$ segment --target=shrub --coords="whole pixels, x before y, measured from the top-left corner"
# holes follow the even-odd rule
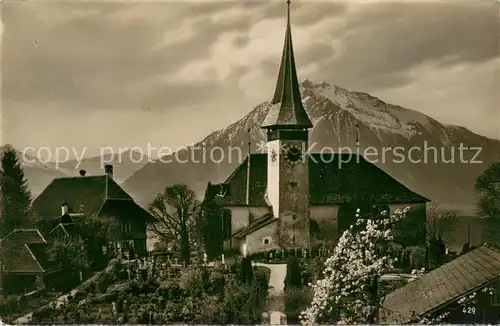
[[[194,296],[198,296],[202,293],[205,287],[203,273],[202,269],[195,267],[191,268],[188,268],[186,272],[181,275],[179,282],[180,288]]]

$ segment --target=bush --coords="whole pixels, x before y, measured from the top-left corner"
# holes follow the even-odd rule
[[[288,288],[285,292],[285,296],[284,300],[285,306],[285,313],[287,320],[287,324],[300,324],[299,317],[301,312],[306,309],[312,300],[312,294],[310,288],[301,288],[303,289],[295,288]]]
[[[195,268],[188,268],[187,271],[182,274],[179,281],[179,285],[182,290],[188,293],[193,296],[199,296],[203,292],[205,288],[203,272],[202,268],[193,267]]]

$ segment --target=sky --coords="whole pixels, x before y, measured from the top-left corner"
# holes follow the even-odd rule
[[[98,155],[100,147],[126,148],[150,146],[176,148],[191,144],[239,119],[273,94],[284,37],[286,10],[285,1],[168,1],[47,2],[3,0],[2,10],[2,143],[10,143],[17,148],[62,146],[86,150],[86,155]],[[444,123],[460,125],[485,136],[500,139],[500,16],[499,5],[493,1],[390,1],[295,1],[291,5],[292,30],[299,78],[328,83],[377,96],[384,101],[420,111]]]

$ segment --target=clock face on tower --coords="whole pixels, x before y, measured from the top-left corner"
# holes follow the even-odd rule
[[[293,146],[289,146],[286,151],[285,154],[285,159],[288,164],[292,165],[296,165],[301,163],[303,159],[303,154],[300,148]]]

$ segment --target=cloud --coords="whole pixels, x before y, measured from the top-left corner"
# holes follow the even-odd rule
[[[454,65],[448,65],[449,58],[437,61],[424,63],[414,67],[406,73],[411,77],[412,82],[406,85],[378,91],[373,94],[384,100],[401,105],[405,107],[417,109],[426,114],[448,124],[462,125],[488,136],[500,138],[500,113],[497,108],[500,100],[498,93],[500,86],[500,57],[478,64],[467,62]]]
[[[245,67],[249,69],[258,69],[259,65],[268,60],[279,62],[284,35],[284,19],[264,19],[257,22],[246,32],[228,32],[220,34],[210,49],[210,53],[206,58],[192,62],[181,68],[176,73],[165,76],[167,80],[181,81],[187,83],[199,83],[220,82],[224,80],[238,67]],[[329,37],[329,32],[335,29],[337,25],[341,24],[342,20],[336,17],[318,21],[312,25],[295,30],[292,25],[295,52],[299,54],[306,51],[315,46],[327,45],[331,48],[333,56],[335,48],[339,49],[340,40],[332,41]],[[246,42],[240,42],[241,38],[245,38]]]
[[[188,143],[238,119],[273,93],[284,39],[286,6],[283,0],[266,2],[256,1],[234,2],[206,1],[134,2],[9,2],[2,5],[5,30],[3,37],[3,121],[9,123],[8,137],[12,143],[29,143],[34,140],[45,143],[69,142],[98,144],[101,139],[118,144],[151,141]],[[364,1],[311,1],[292,2],[292,28],[299,78],[330,82],[346,88],[373,93],[388,101],[422,110],[446,122],[467,125],[474,130],[492,134],[492,112],[499,106],[493,99],[494,90],[482,84],[488,79],[486,62],[498,55],[498,11],[493,3],[412,3]],[[459,101],[475,105],[479,122],[473,126],[471,115]],[[87,138],[88,130],[93,130],[94,141]],[[443,109],[457,107],[461,112]]]

